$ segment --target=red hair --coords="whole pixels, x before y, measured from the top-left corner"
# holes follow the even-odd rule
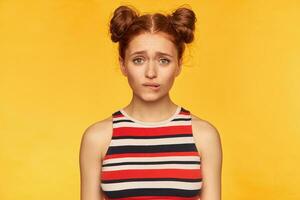
[[[112,17],[110,21],[110,26],[111,40],[114,42],[119,42],[119,55],[124,61],[125,55],[125,51],[128,46],[129,42],[136,36],[142,33],[154,33],[161,32],[166,33],[171,42],[174,44],[177,49],[178,55],[178,59],[181,58],[185,49],[185,43],[190,43],[193,41],[194,37],[195,24],[196,20],[195,13],[191,9],[182,7],[177,9],[171,14],[166,15],[159,13],[139,15],[137,11],[133,8],[126,6],[119,6],[114,12]]]

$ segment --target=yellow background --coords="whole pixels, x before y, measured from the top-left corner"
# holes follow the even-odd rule
[[[0,0],[0,7],[0,128],[1,133],[0,146],[0,199],[4,200],[31,199],[29,200],[79,199],[79,146],[82,133],[90,124],[107,117],[113,112],[129,103],[131,91],[126,79],[120,72],[117,60],[117,45],[111,42],[108,32],[108,23],[114,9],[124,3],[135,6],[141,13],[157,11],[167,13],[185,3],[189,4],[197,14],[195,40],[186,51],[183,71],[176,81],[171,91],[171,98],[177,103],[189,109],[194,114],[211,122],[220,132],[223,148],[222,200],[280,199],[289,200],[300,199],[299,188],[300,105],[300,56],[299,1],[254,0],[232,1],[209,0],[205,1],[149,1],[54,0],[50,1],[30,0],[26,1],[8,0]]]

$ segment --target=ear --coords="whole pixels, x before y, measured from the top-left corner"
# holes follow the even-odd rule
[[[125,66],[125,62],[119,55],[119,63],[122,74],[127,77],[127,68]]]
[[[178,62],[178,67],[176,69],[176,77],[180,74],[182,67],[182,57]]]

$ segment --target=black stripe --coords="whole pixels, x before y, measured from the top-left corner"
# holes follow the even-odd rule
[[[122,122],[128,122],[135,123],[131,120],[127,119],[122,119],[120,120],[113,120],[113,124],[119,123]]]
[[[167,135],[151,136],[144,136],[146,135],[137,136],[139,135],[135,136],[114,136],[111,138],[115,140],[120,139],[148,139],[163,138],[169,138],[184,137],[193,137],[192,133],[188,134],[181,134]]]
[[[191,121],[191,118],[175,118],[170,121]]]
[[[101,182],[104,183],[118,183],[125,182],[142,181],[171,181],[188,182],[202,182],[202,178],[193,179],[181,178],[130,178],[128,179],[109,180],[103,180],[102,178]]]
[[[187,112],[185,113],[189,113],[191,112],[187,109],[183,107],[182,106],[180,111]]]
[[[113,120],[113,124],[119,123],[122,122],[128,122],[135,123],[135,122],[127,118],[126,119],[122,119],[118,120],[114,119],[116,120]],[[175,118],[170,121],[191,121],[191,118]]]
[[[136,189],[132,189],[113,191],[107,191],[106,193],[109,198],[121,198],[125,197],[144,196],[167,196],[186,197],[192,197],[197,196],[201,189],[195,190],[189,190],[175,189],[165,188],[167,189],[161,188],[150,189],[148,188],[140,188]]]
[[[105,166],[112,166],[129,165],[147,165],[164,164],[200,164],[200,162],[198,161],[156,161],[152,162],[129,162],[115,163],[105,164],[101,165],[104,167]]]
[[[107,153],[107,155],[115,154],[130,153],[146,153],[165,152],[195,152],[198,150],[197,149],[194,143],[191,143],[187,144],[181,144],[161,145],[153,145],[143,146],[137,145],[117,146],[109,146]]]
[[[114,116],[122,114],[120,111],[120,110],[114,112],[113,111],[112,116]]]

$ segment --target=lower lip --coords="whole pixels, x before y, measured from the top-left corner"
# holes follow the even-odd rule
[[[147,85],[145,86],[154,90],[157,90],[161,87],[159,86],[151,86]]]

